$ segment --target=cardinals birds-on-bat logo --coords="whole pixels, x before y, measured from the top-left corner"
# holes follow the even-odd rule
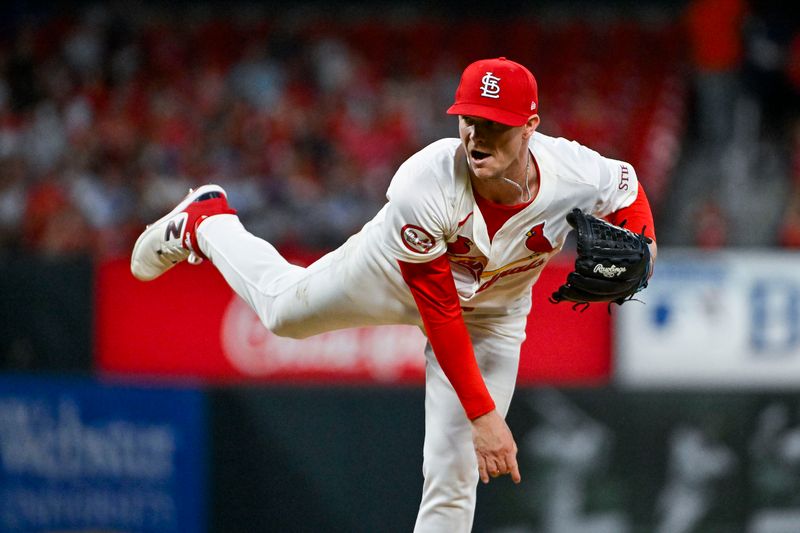
[[[554,248],[550,241],[544,236],[544,222],[533,227],[526,234],[526,238],[525,245],[529,250],[540,253],[547,253],[553,251]]]
[[[525,234],[526,238],[525,245],[529,250],[539,253],[547,253],[553,251],[554,248],[552,244],[544,235],[544,222],[533,227]],[[447,250],[448,254],[462,256],[469,253],[473,245],[472,241],[466,237],[462,236],[458,236],[456,240],[447,244]]]
[[[473,244],[471,240],[463,236],[458,236],[455,241],[448,243],[447,248],[447,254],[454,257],[450,257],[452,268],[462,268],[469,272],[473,279],[477,282],[479,282],[487,260],[483,257],[465,257],[470,251]]]

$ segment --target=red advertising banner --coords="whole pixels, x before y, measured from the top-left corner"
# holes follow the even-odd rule
[[[188,377],[217,382],[260,381],[302,383],[422,383],[424,374],[424,335],[414,326],[386,326],[340,330],[301,340],[277,337],[264,328],[249,307],[231,291],[219,273],[208,263],[193,267],[183,263],[155,281],[143,283],[132,278],[126,259],[98,264],[96,280],[95,352],[99,371],[108,375]],[[553,305],[546,298],[565,279],[569,265],[556,263],[548,266],[534,290],[534,301],[521,358],[519,380],[520,384],[602,384],[608,380],[610,371],[610,318],[604,305],[595,305],[580,314],[567,304]]]

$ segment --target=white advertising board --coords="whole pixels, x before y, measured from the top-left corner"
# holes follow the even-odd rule
[[[660,252],[657,266],[649,287],[637,296],[644,303],[628,302],[616,311],[614,377],[618,385],[637,387],[707,387],[800,389],[800,253],[768,251],[731,251],[712,253],[697,251],[665,250]]]

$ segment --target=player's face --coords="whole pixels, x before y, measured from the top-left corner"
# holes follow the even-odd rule
[[[525,125],[517,127],[509,126],[483,118],[461,115],[459,119],[459,129],[460,137],[466,152],[469,165],[475,177],[481,179],[494,178],[513,174],[517,167],[525,163],[527,141],[536,126]]]

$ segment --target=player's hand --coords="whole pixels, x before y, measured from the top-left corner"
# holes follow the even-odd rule
[[[483,483],[489,483],[490,477],[497,477],[501,475],[510,474],[514,483],[520,483],[521,477],[516,457],[517,453],[517,446],[510,430],[505,421],[496,410],[494,410],[471,421],[474,447],[476,452],[480,477]]]

